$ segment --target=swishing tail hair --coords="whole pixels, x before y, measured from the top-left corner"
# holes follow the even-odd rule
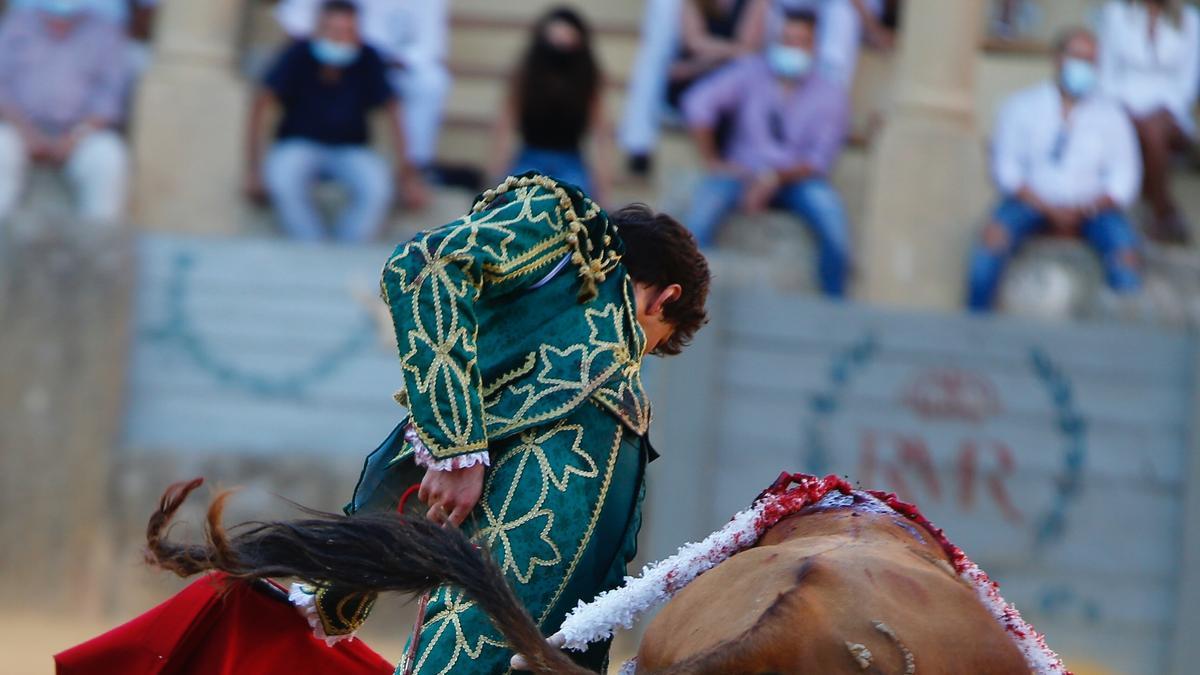
[[[516,597],[491,556],[475,547],[458,529],[440,527],[427,520],[390,513],[366,513],[347,516],[309,511],[310,518],[287,521],[245,523],[228,532],[220,522],[229,491],[219,493],[208,508],[205,544],[184,544],[171,541],[165,536],[173,517],[190,493],[202,484],[202,478],[170,485],[148,523],[146,562],[185,577],[213,569],[239,579],[290,577],[312,584],[331,584],[349,591],[423,593],[446,583],[460,587],[484,610],[515,650],[527,657],[535,673],[588,673],[561,652],[551,647]]]

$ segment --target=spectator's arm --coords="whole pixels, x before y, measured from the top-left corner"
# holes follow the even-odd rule
[[[737,57],[742,54],[742,49],[738,42],[714,36],[708,32],[705,20],[697,3],[688,1],[683,3],[681,20],[682,24],[682,42],[691,58],[712,62],[719,62]]]
[[[102,129],[116,126],[121,120],[131,75],[125,58],[113,58],[113,55],[125,55],[129,44],[122,29],[114,25],[107,25],[102,38],[92,53],[96,63],[92,64],[95,69],[95,76],[89,98],[87,125]]]
[[[1186,54],[1184,67],[1179,70],[1177,76],[1177,85],[1171,88],[1177,93],[1176,103],[1172,108],[1173,113],[1183,118],[1192,114],[1192,109],[1196,105],[1198,90],[1200,86],[1200,11],[1190,5],[1184,7],[1183,26],[1185,33],[1185,48]]]
[[[702,157],[711,168],[721,163],[715,138],[715,130],[719,118],[722,113],[733,108],[739,100],[746,71],[739,63],[725,68],[691,87],[684,97],[681,106],[688,127]]]
[[[1024,163],[1022,159],[1023,132],[1019,117],[1018,101],[1014,99],[1004,104],[997,116],[995,129],[993,133],[991,152],[991,164],[993,178],[999,191],[1006,195],[1016,195],[1025,185],[1026,180]]]
[[[614,133],[604,105],[604,94],[605,86],[604,78],[601,78],[596,93],[591,102],[590,108],[589,132],[591,143],[591,151],[590,172],[593,177],[592,198],[603,206],[610,205],[609,199],[612,194],[612,173],[613,159],[611,150],[614,142]]]
[[[1125,208],[1134,203],[1140,191],[1142,176],[1142,163],[1139,144],[1132,122],[1121,112],[1113,112],[1111,126],[1104,141],[1109,152],[1108,161],[1104,169],[1105,197],[1111,200],[1113,206]]]
[[[848,130],[850,118],[850,106],[847,94],[841,91],[840,95],[828,97],[825,102],[826,110],[814,111],[827,117],[828,122],[819,126],[808,146],[800,163],[795,169],[800,173],[789,180],[795,180],[816,175],[827,176],[831,171],[844,145]],[[788,179],[786,171],[783,178]]]
[[[736,27],[735,40],[741,54],[757,53],[765,47],[767,21],[771,6],[770,0],[752,0],[749,6],[745,8]]]
[[[245,147],[246,155],[245,178],[247,195],[253,199],[260,200],[265,197],[265,188],[263,183],[262,172],[266,134],[265,125],[268,111],[277,105],[277,98],[268,88],[260,88],[255,91],[248,114],[246,126]]]

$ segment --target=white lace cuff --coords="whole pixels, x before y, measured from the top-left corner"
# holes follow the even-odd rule
[[[480,464],[484,466],[490,466],[490,454],[486,451],[465,454],[442,460],[437,460],[420,439],[411,424],[404,428],[404,438],[414,447],[415,457],[415,462],[428,470],[437,471],[452,471],[468,468]]]
[[[339,642],[356,638],[355,631],[345,635],[330,636],[325,633],[316,605],[315,594],[309,592],[300,584],[292,584],[288,600],[295,606],[297,610],[307,621],[312,629],[314,636],[324,641],[328,647],[332,647]]]

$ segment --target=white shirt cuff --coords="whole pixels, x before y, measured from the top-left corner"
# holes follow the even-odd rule
[[[328,647],[332,647],[339,642],[356,638],[356,631],[348,634],[331,636],[325,633],[316,605],[315,594],[311,593],[302,584],[292,584],[289,596],[289,600],[297,610],[308,622],[315,637],[324,641]]]
[[[428,470],[437,471],[455,471],[479,465],[490,466],[490,454],[486,451],[465,454],[442,460],[437,460],[420,439],[414,428],[409,423],[404,430],[404,438],[414,447],[415,457],[415,462]]]

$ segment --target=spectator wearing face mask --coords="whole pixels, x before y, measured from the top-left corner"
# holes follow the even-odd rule
[[[808,10],[787,13],[777,41],[770,43],[765,52],[740,60],[695,86],[682,102],[686,120],[709,172],[695,193],[686,223],[704,247],[712,244],[719,224],[734,210],[755,213],[773,205],[790,211],[809,224],[820,245],[819,282],[826,295],[840,298],[845,292],[849,260],[848,222],[841,198],[827,179],[842,149],[849,121],[849,102],[845,88],[815,72],[814,48],[818,17]],[[713,128],[722,113],[732,113],[734,124],[724,156],[718,152]]]
[[[969,276],[969,307],[976,312],[991,309],[1004,265],[1022,242],[1035,233],[1048,232],[1061,236],[1083,236],[1101,255],[1109,285],[1119,293],[1135,292],[1140,286],[1137,235],[1123,212],[1137,196],[1142,169],[1134,129],[1120,105],[1097,94],[1097,43],[1094,35],[1083,28],[1065,32],[1056,43],[1056,79],[1015,94],[1000,110],[992,143],[994,181],[1002,197],[971,256]]]
[[[113,225],[123,218],[128,180],[127,150],[123,139],[113,130],[121,115],[127,73],[125,62],[112,56],[125,53],[126,41],[120,26],[90,10],[83,0],[38,0],[33,6],[14,8],[5,14],[0,27],[0,218],[8,215],[15,206],[29,165],[40,164],[60,170],[76,193],[79,215],[90,222]]]
[[[408,161],[422,169],[429,168],[435,160],[445,101],[453,80],[445,63],[449,17],[447,0],[355,0],[361,16],[360,26],[363,40],[378,52],[386,64],[389,80],[403,100],[403,115],[400,122],[406,133]],[[317,28],[317,16],[323,0],[280,0],[275,17],[285,32],[294,39],[301,40],[311,36]]]
[[[894,18],[899,9],[898,0],[777,0],[776,15],[791,11],[808,10],[817,14],[819,25],[815,53],[819,70],[824,76],[849,88],[853,85],[861,49],[864,43],[883,50],[891,49],[895,44],[894,25],[889,27],[884,20],[889,14]],[[773,24],[779,23],[779,19],[774,17]]]
[[[611,129],[604,113],[603,98],[603,77],[592,48],[589,28],[582,16],[573,9],[563,7],[550,10],[535,23],[530,43],[518,68],[512,77],[508,96],[496,123],[490,173],[496,178],[536,170],[580,187],[600,203],[606,203],[611,189],[609,148],[611,141]],[[591,162],[585,158],[584,144],[589,138],[592,142]],[[520,149],[513,153],[519,133]]]
[[[1133,118],[1142,151],[1144,177],[1142,191],[1151,211],[1145,230],[1151,237],[1170,242],[1185,243],[1189,238],[1189,231],[1170,189],[1169,174],[1172,152],[1189,148],[1195,140],[1196,130],[1192,113],[1200,86],[1200,11],[1177,0],[1113,0],[1104,7],[1101,22],[1100,88],[1122,104]]]
[[[405,160],[404,134],[399,125],[398,104],[379,53],[359,40],[357,6],[347,0],[327,0],[322,7],[317,32],[311,40],[298,41],[285,48],[267,75],[253,103],[249,121],[247,191],[252,198],[263,199],[268,193],[286,233],[301,241],[317,241],[327,237],[321,216],[313,200],[313,187],[320,179],[335,181],[347,193],[348,203],[333,223],[333,237],[344,242],[370,241],[379,231],[391,204],[394,183],[410,206],[421,207],[427,194],[419,172]],[[387,162],[369,147],[369,116],[376,109],[388,109],[396,160],[400,164],[393,183]],[[269,107],[283,108],[274,142],[264,159],[262,127]]]

